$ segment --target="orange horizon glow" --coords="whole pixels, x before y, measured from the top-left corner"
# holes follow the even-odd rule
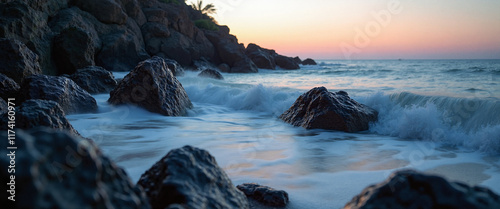
[[[353,46],[356,52],[351,54],[350,59],[395,59],[399,58],[410,59],[500,59],[500,1],[485,1],[475,2],[463,0],[445,0],[438,2],[427,0],[414,1],[394,0],[362,0],[345,1],[337,0],[329,1],[311,0],[306,2],[295,0],[255,0],[251,1],[235,0],[213,0],[206,3],[213,3],[218,10],[218,14],[214,15],[219,24],[229,25],[232,34],[237,36],[240,43],[248,44],[255,43],[265,48],[275,49],[279,53],[289,56],[299,56],[303,59],[309,57],[319,59],[346,59],[342,46]],[[360,33],[368,37],[368,43],[356,44],[356,40]]]

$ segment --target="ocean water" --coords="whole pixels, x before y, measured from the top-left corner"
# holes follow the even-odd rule
[[[99,104],[99,112],[92,114],[78,114],[66,116],[82,135],[93,139],[106,154],[126,170],[135,183],[141,174],[172,149],[190,145],[208,150],[229,175],[235,185],[251,181],[287,191],[290,196],[289,208],[341,208],[365,187],[382,181],[397,169],[413,169],[442,175],[453,181],[460,181],[473,185],[480,184],[500,194],[500,60],[381,60],[353,61],[323,60],[316,66],[304,66],[299,70],[262,70],[257,74],[223,74],[225,81],[197,77],[193,71],[179,78],[195,107],[184,117],[168,117],[148,112],[135,106],[112,106],[106,103],[109,94],[94,95]],[[316,86],[324,86],[331,91],[345,90],[353,99],[379,110],[379,121],[370,125],[370,130],[360,133],[347,133],[323,130],[308,130],[283,123],[277,117],[291,106],[298,96]],[[123,77],[127,73],[116,73],[115,77]]]

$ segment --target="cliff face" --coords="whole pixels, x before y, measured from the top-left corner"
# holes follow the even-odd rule
[[[32,51],[39,56],[39,60],[43,73],[51,75],[70,74],[76,70],[94,64],[112,71],[129,71],[139,62],[153,56],[157,56],[173,59],[186,66],[192,65],[196,60],[204,60],[218,65],[224,63],[230,66],[229,72],[257,72],[257,67],[245,54],[245,49],[243,45],[239,44],[235,36],[229,34],[229,28],[220,25],[218,31],[208,31],[197,28],[189,17],[200,15],[183,3],[178,4],[164,3],[158,0],[32,0],[24,1],[1,0],[0,7],[0,37],[15,39],[21,41]]]

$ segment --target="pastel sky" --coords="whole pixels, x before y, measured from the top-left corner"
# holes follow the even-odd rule
[[[263,47],[275,49],[279,53],[291,56],[298,55],[302,58],[311,57],[317,59],[432,59],[500,59],[500,0],[306,0],[205,0],[204,3],[213,3],[218,10],[214,17],[219,23],[230,27],[232,34],[236,35],[242,44],[255,43]]]

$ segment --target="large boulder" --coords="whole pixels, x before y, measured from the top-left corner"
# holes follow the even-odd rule
[[[466,208],[489,209],[500,208],[500,197],[487,188],[477,186],[473,187],[457,182],[449,182],[445,179],[438,176],[428,175],[410,170],[394,172],[387,180],[381,183],[367,187],[358,195],[345,205],[344,209],[358,209],[381,208],[455,208],[453,209]]]
[[[107,93],[113,90],[117,86],[117,82],[114,78],[113,74],[101,67],[95,66],[90,66],[77,70],[74,74],[67,76],[82,88],[88,92],[92,94],[101,93]]]
[[[75,0],[71,2],[81,9],[88,12],[94,16],[100,21],[107,24],[115,24],[122,25],[126,23],[128,17],[121,7],[120,3],[118,3],[114,0]]]
[[[56,36],[54,40],[53,55],[54,60],[60,74],[73,74],[76,70],[87,66],[91,66],[95,65],[94,59],[94,55],[95,51],[91,34],[84,30],[78,27],[71,27],[63,30]]]
[[[38,56],[29,49],[28,47],[18,40],[5,38],[0,38],[0,73],[4,74],[9,77],[18,83],[20,83],[27,77],[31,75],[36,75],[42,73],[38,60]]]
[[[298,63],[294,60],[294,58],[289,57],[281,55],[276,55],[274,59],[275,59],[276,65],[280,67],[281,68],[288,70],[293,70],[300,69],[300,67]]]
[[[146,209],[150,208],[146,198],[140,188],[133,185],[125,172],[108,158],[104,156],[97,146],[90,141],[67,133],[48,129],[39,128],[27,132],[16,130],[15,146],[23,150],[16,150],[0,149],[0,155],[15,157],[15,173],[9,173],[7,169],[2,169],[1,173],[2,179],[7,180],[7,196],[15,195],[15,202],[6,198],[2,199],[2,208],[137,208]],[[4,168],[11,166],[10,157],[2,157],[0,161],[0,166]],[[0,140],[1,147],[9,147],[8,140]],[[7,132],[2,131],[0,135],[3,139],[7,139]]]
[[[289,201],[288,192],[281,190],[277,190],[273,188],[253,183],[247,183],[236,186],[238,189],[244,193],[247,197],[257,201],[262,204],[273,207],[285,207]]]
[[[97,104],[95,99],[87,92],[70,79],[65,77],[41,75],[36,75],[26,78],[21,87],[21,94],[22,102],[31,99],[38,99],[56,101],[61,107],[65,113],[70,114],[74,113],[95,112],[97,109]]]
[[[5,75],[1,73],[0,74],[0,98],[2,98],[6,100],[9,98],[14,98],[17,96],[20,89],[20,86],[13,80]]]
[[[316,61],[310,58],[308,58],[303,61],[302,62],[303,65],[317,65]]]
[[[248,57],[255,63],[258,68],[267,69],[273,69],[273,71],[276,67],[276,63],[274,57],[275,53],[273,50],[265,49],[255,44],[251,43],[247,47],[245,52]]]
[[[215,209],[222,208],[233,209],[249,208],[247,199],[244,194],[236,189],[227,175],[217,164],[216,160],[207,151],[188,146],[171,151],[142,175],[138,183],[145,191],[153,208],[169,208],[176,204],[176,208],[187,208],[192,209],[196,208]]]
[[[201,77],[214,78],[212,79],[222,80],[224,79],[222,75],[219,71],[212,69],[205,69],[199,73],[198,76]]]
[[[67,132],[77,135],[78,133],[72,126],[66,118],[64,112],[61,107],[57,103],[53,101],[43,100],[27,100],[18,107],[16,107],[16,114],[15,116],[16,120],[15,127],[22,129],[29,129],[37,127],[48,127],[53,129],[69,131]],[[2,118],[4,124],[0,129],[6,128],[7,120],[6,116]]]
[[[115,105],[124,104],[133,104],[144,108],[152,112],[158,113],[169,116],[178,116],[185,115],[187,109],[192,107],[192,104],[181,84],[167,67],[163,58],[157,57],[153,57],[138,64],[135,69],[130,72],[118,85],[110,94],[108,102]]]
[[[342,91],[334,93],[330,92],[324,87],[316,87],[299,97],[292,106],[279,117],[283,120],[295,126],[301,126],[307,129],[323,129],[338,130],[348,132],[356,132],[366,130],[369,128],[369,123],[377,120],[379,112],[369,107],[359,103],[351,99],[346,92]]]

